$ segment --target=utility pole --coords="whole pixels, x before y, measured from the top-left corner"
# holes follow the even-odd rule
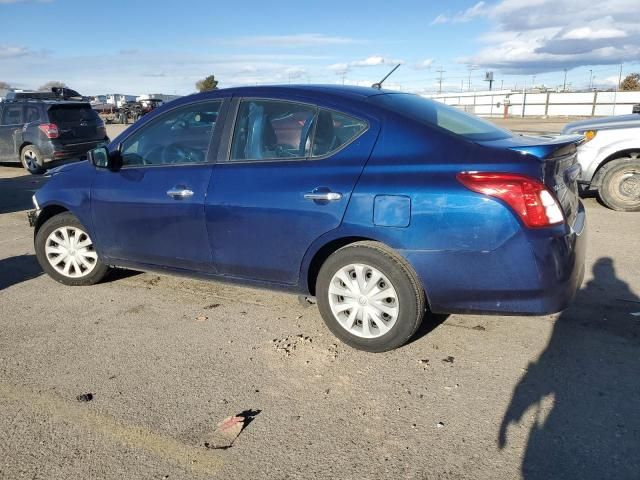
[[[622,74],[623,64],[621,63],[620,65],[619,78],[614,92],[613,109],[612,115],[615,115],[615,113],[617,102],[617,94],[621,84]]]
[[[501,80],[501,85],[500,90],[504,90],[503,89],[504,80]]]
[[[592,90],[593,84],[593,70],[591,69],[588,71],[590,72],[589,89],[590,90]]]
[[[567,74],[567,70],[565,67],[564,72],[564,77],[563,88],[563,92],[567,91],[566,90],[566,84]]]
[[[440,73],[439,80],[439,92],[437,93],[441,94],[442,92],[443,73],[445,73],[441,66],[440,70],[437,70],[438,73]]]
[[[532,83],[531,88],[533,89],[535,86],[536,75],[533,75],[532,79]]]
[[[469,69],[468,86],[468,90],[471,91],[471,79],[472,71],[474,70],[474,66],[470,64]]]

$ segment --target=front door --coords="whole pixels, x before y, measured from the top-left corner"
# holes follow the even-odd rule
[[[175,108],[158,116],[121,143],[122,168],[117,171],[98,169],[92,187],[92,210],[97,245],[104,257],[117,262],[155,265],[190,270],[211,271],[211,253],[204,218],[204,204],[213,164],[209,162],[209,149],[223,101],[217,100],[190,104]]]
[[[307,104],[275,100],[246,99],[240,103],[228,161],[216,163],[206,202],[206,217],[215,267],[223,275],[284,284],[296,284],[301,264],[305,253],[314,240],[340,225],[352,191],[374,146],[379,127],[362,119]]]

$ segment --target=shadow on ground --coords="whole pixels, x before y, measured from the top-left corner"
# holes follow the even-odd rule
[[[4,289],[40,276],[43,272],[37,261],[36,256],[32,254],[26,254],[18,256],[0,259],[0,290]]]
[[[632,292],[627,283],[617,278],[612,258],[600,258],[593,267],[594,278],[580,290],[573,306],[561,314],[556,322],[548,345],[537,361],[531,364],[515,389],[509,406],[504,416],[498,436],[499,448],[505,448],[508,440],[508,427],[521,421],[528,411],[532,412],[535,420],[530,432],[522,464],[522,476],[526,479],[640,479],[640,382],[637,377],[640,364],[640,317],[631,314],[640,311],[640,299]],[[542,400],[549,396],[553,398],[551,411],[546,414],[540,408]],[[600,337],[604,335],[608,337],[604,343]]]
[[[15,212],[34,208],[31,199],[36,190],[43,186],[48,178],[41,175],[24,175],[19,177],[7,178],[0,178],[0,214]]]

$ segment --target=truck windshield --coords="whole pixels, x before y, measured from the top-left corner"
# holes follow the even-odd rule
[[[379,95],[372,97],[372,101],[400,114],[418,121],[447,131],[474,141],[486,141],[502,139],[512,137],[512,133],[478,117],[438,102],[413,94],[392,94]]]

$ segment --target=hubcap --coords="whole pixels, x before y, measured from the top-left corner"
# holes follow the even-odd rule
[[[622,180],[620,184],[620,191],[623,196],[629,197],[632,199],[636,199],[640,198],[640,173],[634,172],[625,172],[622,177]]]
[[[362,338],[376,338],[384,335],[392,329],[398,317],[399,311],[398,297],[394,287],[385,275],[375,268],[364,264],[350,264],[337,271],[331,280],[328,293],[331,311],[340,325],[350,333]]]
[[[26,150],[23,155],[29,169],[32,170],[36,170],[39,166],[37,161],[37,157],[33,151],[31,150]]]
[[[67,277],[74,278],[78,278],[86,276],[95,268],[98,256],[95,251],[91,240],[87,233],[78,228],[66,226],[54,230],[47,238],[45,246],[45,251],[48,262],[57,272]]]

